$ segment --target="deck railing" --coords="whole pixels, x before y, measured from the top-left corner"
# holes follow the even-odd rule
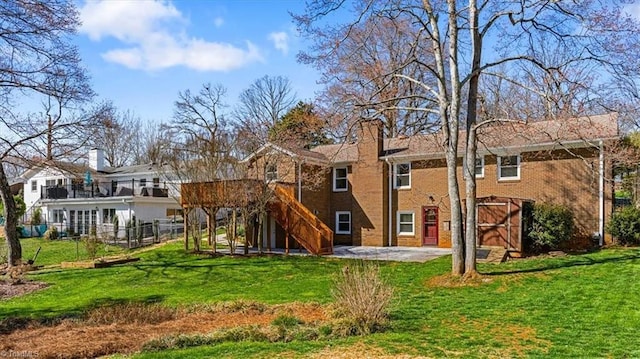
[[[169,191],[166,187],[156,184],[144,185],[137,181],[108,182],[94,182],[86,186],[83,184],[73,184],[41,186],[40,199],[63,199],[86,198],[111,197],[139,196],[146,197],[168,197]]]

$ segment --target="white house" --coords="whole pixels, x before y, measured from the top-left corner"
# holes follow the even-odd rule
[[[175,181],[169,178],[161,166],[150,164],[112,168],[104,166],[104,152],[99,149],[92,149],[89,154],[89,166],[58,162],[46,162],[25,172],[22,176],[24,198],[27,209],[26,220],[32,218],[35,208],[40,208],[43,222],[55,226],[62,231],[72,231],[78,234],[88,234],[94,223],[99,231],[112,225],[114,217],[118,218],[119,227],[123,229],[128,221],[134,217],[147,223],[157,219],[174,218],[181,210],[179,203],[179,189]]]

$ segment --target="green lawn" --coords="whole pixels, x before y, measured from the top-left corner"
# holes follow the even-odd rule
[[[77,242],[73,240],[65,239],[50,241],[39,238],[28,238],[20,240],[23,251],[23,261],[32,260],[38,249],[41,248],[34,265],[40,266],[44,266],[61,263],[67,261],[85,260],[89,258],[85,247],[82,241]],[[119,247],[110,245],[99,245],[97,256],[110,256],[124,253],[126,251]],[[6,246],[4,238],[0,238],[0,249],[3,255],[6,250]]]
[[[612,249],[589,254],[545,259],[529,259],[498,265],[480,265],[484,277],[475,286],[449,287],[433,286],[433,278],[447,273],[450,266],[450,256],[425,263],[380,262],[382,274],[395,288],[391,329],[365,337],[326,341],[269,344],[248,342],[224,344],[158,353],[141,353],[138,358],[172,357],[177,358],[210,357],[222,358],[303,357],[331,348],[347,351],[354,346],[367,346],[390,354],[405,353],[410,355],[432,357],[640,357],[640,311],[637,306],[640,301],[640,249]],[[94,305],[126,300],[157,301],[173,306],[194,303],[246,299],[269,303],[300,301],[327,303],[331,301],[330,288],[333,275],[349,262],[335,259],[292,256],[288,257],[216,258],[184,254],[180,242],[141,254],[142,260],[128,265],[92,270],[55,270],[33,274],[30,278],[51,283],[49,289],[20,298],[0,303],[0,317],[44,317],[79,313]]]

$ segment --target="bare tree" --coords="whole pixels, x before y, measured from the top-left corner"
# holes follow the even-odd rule
[[[234,112],[234,116],[240,128],[240,131],[243,135],[243,143],[240,143],[245,147],[245,152],[249,153],[264,145],[268,138],[269,129],[276,125],[279,120],[285,115],[288,110],[296,104],[296,96],[293,92],[290,81],[286,78],[281,76],[272,77],[268,76],[264,76],[253,83],[239,95],[239,103]]]
[[[53,109],[71,108],[74,103],[90,98],[92,94],[84,71],[80,66],[80,60],[77,50],[69,40],[79,24],[77,11],[72,1],[53,0],[48,2],[32,1],[10,1],[0,3],[0,43],[0,98],[0,193],[5,209],[5,229],[8,246],[8,265],[16,265],[20,263],[22,253],[16,230],[17,220],[16,209],[4,169],[6,161],[10,161],[14,158],[30,159],[43,152],[51,157],[54,146],[67,153],[69,149],[64,136],[71,135],[70,139],[77,139],[75,130],[82,128],[87,116],[69,116],[61,115],[61,111],[54,112]],[[16,95],[39,95],[53,99],[59,105],[49,107],[46,116],[25,116],[16,112]],[[50,150],[41,147],[42,143],[56,143],[60,146],[52,145]]]
[[[98,147],[104,151],[105,159],[110,167],[118,167],[133,164],[135,160],[136,149],[137,145],[137,137],[141,124],[139,119],[132,111],[118,111],[112,103],[105,103],[105,110],[101,116],[99,126],[100,126],[92,138],[92,146]]]
[[[171,139],[169,146],[169,154],[166,159],[166,163],[171,171],[171,175],[178,180],[175,184],[183,182],[202,182],[233,177],[233,165],[232,148],[230,138],[230,129],[225,117],[224,111],[226,107],[224,100],[227,90],[221,85],[204,84],[198,93],[194,94],[189,90],[179,93],[175,106],[173,120],[162,128],[167,132],[167,139]],[[202,208],[210,225],[215,223],[215,215],[219,208]],[[200,220],[196,211],[191,211],[185,216],[191,216],[188,221],[195,226],[199,224]],[[191,233],[195,235],[193,239],[196,250],[199,250],[199,228],[192,228]]]
[[[509,82],[532,94],[548,106],[551,95],[568,90],[568,87],[554,86],[559,82],[564,85],[574,69],[592,68],[593,83],[605,83],[622,75],[637,78],[640,67],[637,46],[639,31],[637,20],[625,13],[624,3],[620,1],[604,3],[597,1],[570,2],[552,1],[505,1],[499,2],[470,0],[465,2],[456,0],[390,1],[361,0],[354,3],[355,20],[342,25],[340,33],[346,37],[332,37],[335,42],[342,44],[356,24],[374,17],[386,17],[398,21],[402,19],[416,25],[413,32],[406,33],[412,37],[411,43],[420,43],[431,49],[433,60],[417,63],[435,80],[398,75],[426,90],[437,108],[419,108],[415,110],[431,112],[438,116],[444,141],[443,145],[448,171],[453,259],[452,274],[475,274],[475,231],[469,230],[463,235],[463,220],[456,170],[459,129],[464,126],[464,157],[474,160],[477,150],[477,128],[498,119],[492,118],[478,121],[481,77],[497,77]],[[305,14],[295,17],[302,32],[315,39],[322,39],[325,34],[333,35],[321,20],[329,14],[340,10],[345,1],[316,0],[309,3]],[[463,170],[466,201],[466,228],[476,228],[475,205],[476,189],[473,160],[467,160]],[[517,68],[527,68],[544,75],[542,83],[523,83],[513,75]],[[554,48],[563,54],[556,57],[546,56],[541,52],[546,48]],[[561,106],[565,109],[577,110],[577,105],[568,103]],[[508,68],[507,77],[495,70]],[[384,73],[392,73],[394,69],[385,69]]]
[[[136,143],[134,147],[134,163],[138,164],[149,163],[163,164],[168,162],[170,158],[171,142],[171,138],[168,132],[163,130],[168,126],[161,123],[148,122],[143,125],[141,125],[136,133]]]
[[[433,78],[429,73],[425,73],[419,62],[433,62],[432,51],[410,34],[417,31],[416,26],[406,18],[392,18],[382,13],[374,13],[361,21],[350,26],[325,29],[322,33],[316,32],[315,41],[311,51],[299,54],[299,61],[312,65],[322,72],[321,82],[325,87],[318,99],[322,107],[324,116],[330,119],[331,127],[336,129],[335,137],[344,137],[355,122],[363,117],[377,117],[383,120],[385,135],[389,137],[434,131],[433,122],[438,122],[428,112],[415,109],[434,108],[435,104],[426,89],[406,78],[424,79]]]

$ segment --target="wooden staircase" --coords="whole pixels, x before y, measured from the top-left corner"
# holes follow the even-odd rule
[[[288,245],[288,237],[291,236],[304,248],[309,252],[318,255],[328,255],[333,253],[333,231],[283,187],[276,185],[274,189],[275,199],[270,202],[270,208],[271,214],[279,225],[283,227],[287,235],[285,241]]]

